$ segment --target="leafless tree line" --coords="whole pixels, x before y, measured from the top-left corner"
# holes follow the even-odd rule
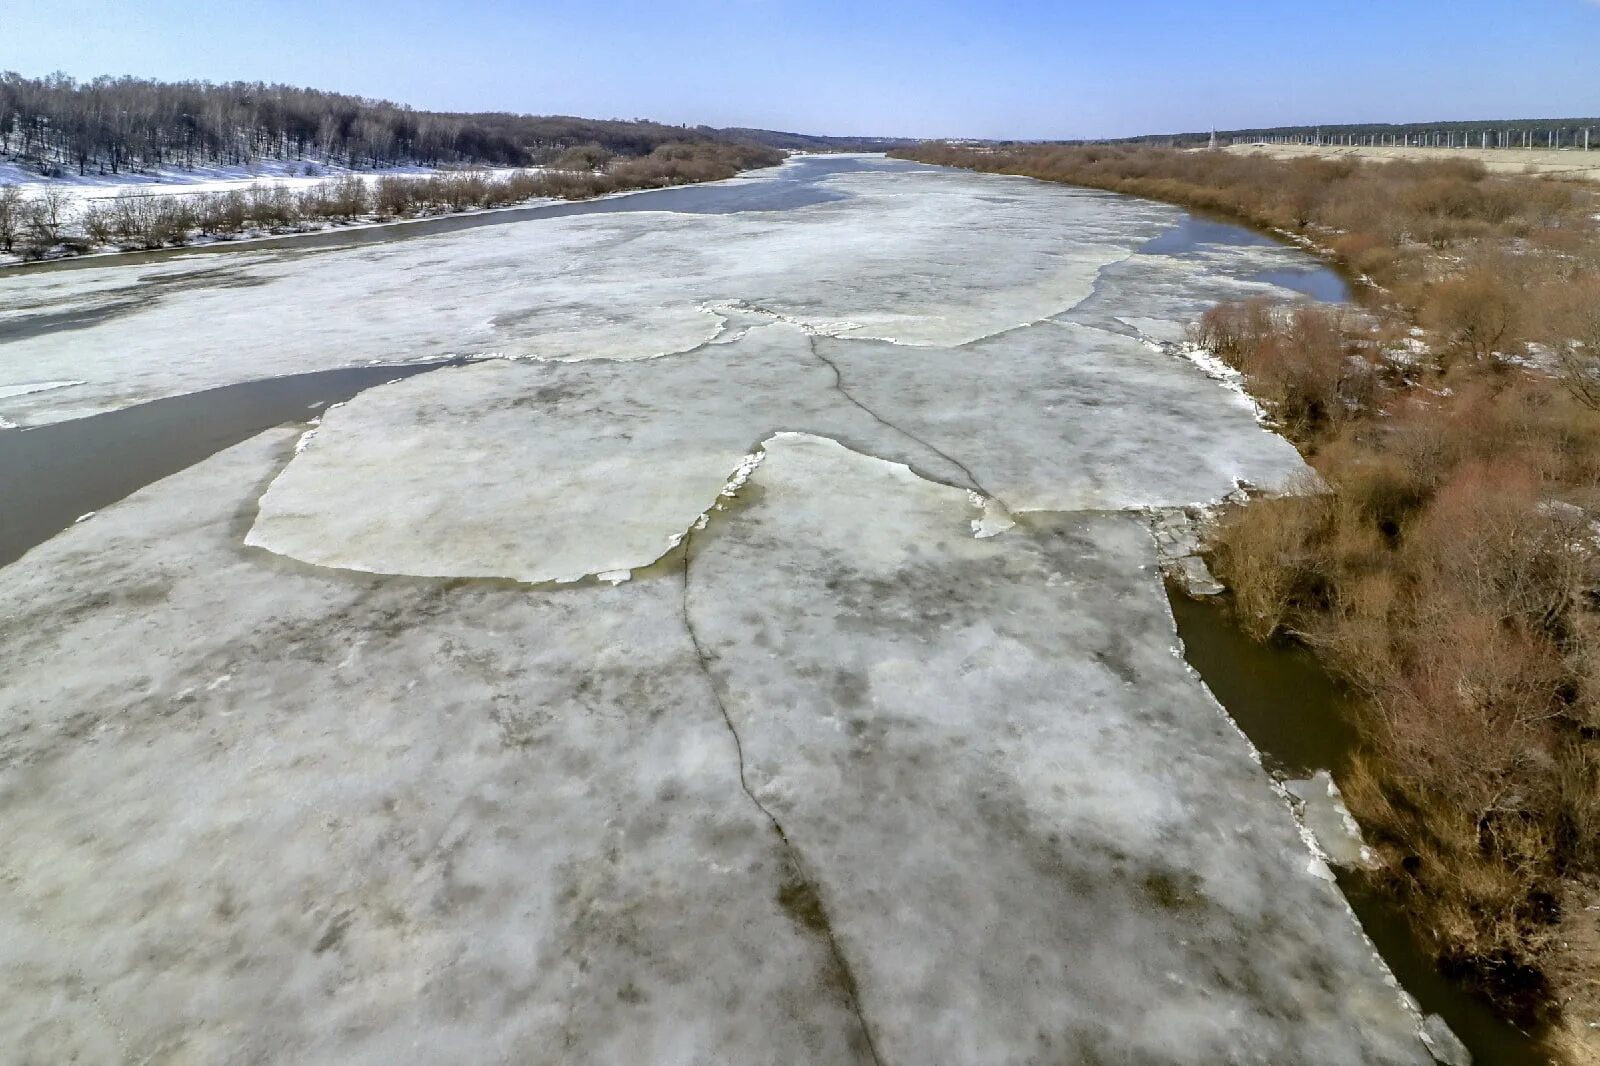
[[[546,163],[571,146],[594,143],[618,155],[644,155],[669,142],[719,140],[714,131],[686,129],[649,122],[530,116],[504,113],[461,114],[419,111],[394,103],[311,89],[260,83],[163,82],[129,77],[101,77],[81,83],[61,73],[33,80],[14,73],[0,73],[0,158],[18,159],[47,171],[113,174],[154,168],[241,165],[262,159],[304,159],[357,167],[379,167],[402,163],[470,163],[517,166]]]

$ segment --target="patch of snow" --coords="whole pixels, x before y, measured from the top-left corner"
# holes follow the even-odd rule
[[[980,512],[980,517],[971,520],[971,527],[975,538],[984,539],[996,536],[1015,527],[1015,521],[1001,502],[973,491],[969,490],[968,495],[970,505]]]
[[[1318,770],[1310,779],[1285,781],[1283,786],[1297,800],[1296,809],[1301,822],[1316,843],[1318,850],[1336,865],[1354,868],[1369,868],[1375,863],[1375,855],[1364,841],[1358,824],[1344,803],[1338,786],[1326,770]]]

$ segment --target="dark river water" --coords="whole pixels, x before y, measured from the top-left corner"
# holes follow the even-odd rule
[[[1290,779],[1309,777],[1317,768],[1329,770],[1337,781],[1348,767],[1357,742],[1353,696],[1324,672],[1310,652],[1300,646],[1262,644],[1250,639],[1234,623],[1221,599],[1196,600],[1169,584],[1169,598],[1187,661],[1197,670],[1224,708],[1262,753],[1268,769]],[[1368,934],[1402,986],[1418,1000],[1425,1012],[1441,1015],[1482,1066],[1548,1066],[1552,1058],[1536,1035],[1525,1034],[1500,1017],[1490,1006],[1442,975],[1429,952],[1416,938],[1396,901],[1367,882],[1359,872],[1338,870],[1339,884]]]
[[[309,421],[331,404],[347,400],[366,388],[452,364],[439,362],[397,366],[363,366],[261,380],[158,400],[113,412],[26,429],[0,429],[0,566],[11,563],[85,514],[105,507],[148,485],[276,425]]]

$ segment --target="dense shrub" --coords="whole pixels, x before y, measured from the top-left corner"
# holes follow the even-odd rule
[[[1370,328],[1349,313],[1317,304],[1283,308],[1263,299],[1222,305],[1207,311],[1189,334],[1192,341],[1212,351],[1246,376],[1252,393],[1265,401],[1288,435],[1299,440],[1309,440],[1357,414],[1370,403],[1378,387],[1379,368]]]
[[[1457,370],[1443,387],[1421,395],[1399,393],[1381,410],[1341,426],[1316,452],[1317,490],[1254,503],[1232,511],[1219,526],[1212,560],[1233,589],[1241,623],[1258,638],[1289,632],[1307,643],[1368,698],[1363,751],[1345,794],[1359,817],[1394,860],[1387,868],[1446,957],[1514,1006],[1539,986],[1539,961],[1550,945],[1559,878],[1600,873],[1592,830],[1600,816],[1595,728],[1600,722],[1600,543],[1586,509],[1600,483],[1600,420],[1551,378],[1525,373],[1487,378]]]

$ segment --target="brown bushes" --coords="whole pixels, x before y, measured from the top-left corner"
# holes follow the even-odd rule
[[[1358,271],[1391,288],[1414,282],[1440,266],[1439,252],[1472,251],[1480,245],[1517,239],[1538,246],[1594,246],[1596,193],[1593,187],[1526,176],[1488,175],[1477,161],[1454,159],[1367,164],[1346,160],[1301,159],[1285,162],[1257,155],[1112,146],[1089,147],[1033,146],[985,150],[926,143],[894,154],[988,172],[1020,174],[1154,198],[1225,213],[1260,226],[1310,232]]]
[[[1371,329],[1346,311],[1317,305],[1282,308],[1261,299],[1237,304],[1223,304],[1206,312],[1190,333],[1191,341],[1211,351],[1245,375],[1252,393],[1263,400],[1291,437],[1306,442],[1342,423],[1372,402],[1378,386],[1379,367],[1374,357]]]
[[[1388,871],[1446,957],[1507,1003],[1530,1010],[1552,924],[1559,877],[1600,872],[1594,830],[1600,823],[1594,732],[1600,700],[1600,544],[1586,512],[1565,500],[1593,491],[1600,448],[1600,422],[1546,377],[1461,378],[1436,394],[1398,396],[1374,417],[1345,423],[1316,452],[1321,491],[1256,502],[1232,512],[1219,527],[1212,562],[1232,587],[1241,622],[1256,636],[1293,632],[1368,697],[1363,752],[1345,790],[1353,810],[1392,859]]]
[[[1423,324],[1437,333],[1451,354],[1486,363],[1497,353],[1512,347],[1520,326],[1519,301],[1516,294],[1506,283],[1504,276],[1487,265],[1477,265],[1465,273],[1444,279],[1432,285],[1422,301],[1419,316]]]

